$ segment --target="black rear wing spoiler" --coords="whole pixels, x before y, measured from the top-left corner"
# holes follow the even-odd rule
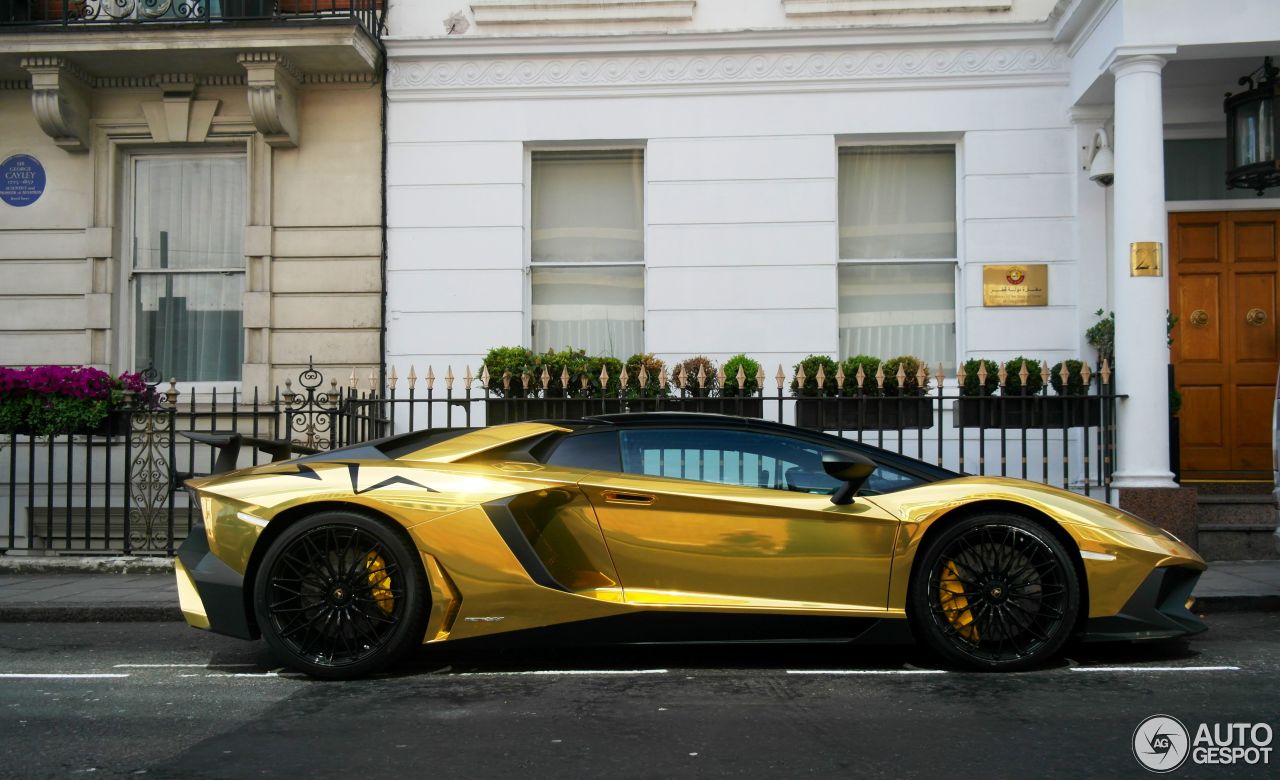
[[[288,440],[267,439],[235,433],[183,431],[181,435],[193,441],[216,447],[218,452],[212,471],[208,474],[174,471],[174,489],[180,488],[185,480],[200,476],[210,476],[236,470],[241,449],[247,445],[270,455],[272,462],[287,460],[299,455],[308,455],[320,452],[317,448],[297,444]]]

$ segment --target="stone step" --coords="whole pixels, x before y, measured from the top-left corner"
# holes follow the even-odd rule
[[[1273,522],[1269,524],[1254,525],[1220,524],[1200,525],[1197,534],[1197,551],[1207,561],[1275,560],[1280,558],[1277,552],[1274,532],[1277,525]]]
[[[1277,520],[1277,507],[1274,495],[1269,494],[1202,494],[1197,496],[1196,515],[1197,524],[1202,528],[1207,525],[1243,525],[1248,526],[1269,525],[1275,527]]]

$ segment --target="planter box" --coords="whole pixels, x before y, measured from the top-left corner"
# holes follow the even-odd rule
[[[67,436],[78,435],[104,437],[110,435],[116,437],[121,437],[129,434],[130,420],[129,412],[122,410],[112,410],[96,427],[54,432],[51,436]],[[19,428],[18,430],[0,432],[0,437],[8,437],[12,432],[20,436],[35,438],[42,436],[27,428]]]
[[[104,437],[109,435],[115,437],[128,436],[130,429],[131,414],[123,410],[112,410],[99,425],[90,430],[82,432],[88,435]]]
[[[543,419],[577,420],[591,416],[607,414],[664,411],[701,412],[761,418],[763,414],[763,400],[759,398],[695,398],[664,397],[628,399],[608,398],[585,399],[576,398],[485,399],[487,425],[492,425]]]
[[[934,399],[927,397],[901,397],[867,398],[852,396],[835,398],[796,398],[796,423],[798,427],[824,431],[835,430],[915,430],[932,428],[934,423],[933,415]]]
[[[1018,429],[1055,429],[1100,426],[1102,401],[1096,397],[1033,396],[1024,398],[995,396],[980,398],[960,398],[953,403],[953,427],[963,428]]]

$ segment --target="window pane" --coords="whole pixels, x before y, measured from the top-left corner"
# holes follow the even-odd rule
[[[571,347],[584,349],[590,354],[616,357],[624,360],[631,355],[643,351],[644,287],[643,268],[631,266],[532,268],[532,296],[533,348],[538,351]]]
[[[546,460],[548,464],[566,467],[610,471],[616,472],[621,471],[617,431],[605,431],[572,435],[562,439]]]
[[[161,375],[185,381],[240,380],[243,355],[242,313],[244,289],[243,271],[199,273],[202,269],[243,269],[246,188],[244,158],[229,157],[139,159],[134,161],[133,219],[134,307],[135,364],[139,369],[152,364]]]
[[[955,152],[953,146],[871,146],[841,148],[839,154],[839,182],[840,258],[851,259],[926,258],[956,258]]]
[[[181,381],[240,380],[243,357],[242,315],[244,274],[161,274],[141,276],[135,281],[136,297],[136,364],[141,368],[152,364],[164,379],[175,377]]]
[[[243,268],[245,264],[243,235],[246,218],[245,162],[243,158],[221,157],[200,159],[143,159],[135,161],[134,231],[135,267],[141,269]]]
[[[643,153],[640,149],[563,152],[536,152],[532,154],[531,239],[533,261],[597,261],[642,260],[644,256],[643,229]]]
[[[955,368],[954,265],[949,263],[931,264],[847,264],[839,267],[839,332],[841,358],[864,353],[885,359],[905,354],[915,355],[928,362],[932,371],[940,361],[949,374]]]
[[[642,429],[622,431],[623,469],[626,473],[668,477],[708,482],[810,493],[830,494],[839,486],[839,482],[825,473],[821,460],[822,447],[787,437],[728,430]]]
[[[1244,199],[1255,197],[1254,191],[1245,189],[1227,189],[1225,179],[1227,152],[1225,139],[1191,139],[1187,140],[1166,140],[1164,144],[1166,201],[1195,200]]]

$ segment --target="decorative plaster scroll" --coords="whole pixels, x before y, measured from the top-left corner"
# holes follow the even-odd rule
[[[996,12],[1012,10],[1012,0],[783,0],[784,12],[791,17],[834,16],[840,15],[853,16],[898,13],[942,12],[949,13]]]
[[[60,147],[69,151],[87,151],[89,147],[89,115],[88,93],[90,78],[63,57],[40,56],[21,59],[21,67],[31,73],[32,103],[34,115],[40,127]]]
[[[270,146],[280,148],[295,148],[298,144],[297,99],[296,94],[302,76],[285,57],[273,52],[247,52],[238,55],[237,60],[246,70],[247,77],[249,110],[255,126]]]
[[[496,24],[602,23],[644,21],[690,21],[693,17],[696,0],[477,0],[470,5],[477,25]]]
[[[1064,49],[1047,43],[1012,46],[848,50],[830,49],[805,52],[756,52],[713,54],[661,54],[614,57],[499,59],[391,59],[389,63],[389,86],[398,90],[449,90],[607,87],[611,88],[677,85],[793,83],[922,78],[952,78],[1029,75],[1065,75],[1068,66]]]

